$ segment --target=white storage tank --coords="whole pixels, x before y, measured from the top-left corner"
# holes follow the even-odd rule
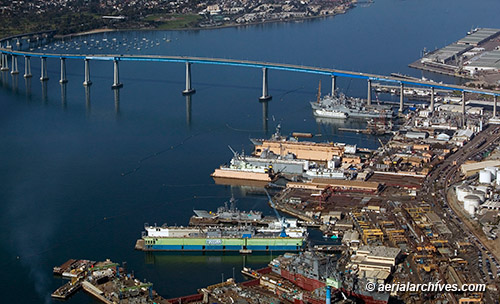
[[[483,185],[478,185],[480,186],[476,186],[475,189],[480,191],[484,193],[486,196],[488,193],[489,186]]]
[[[496,167],[487,167],[483,170],[486,170],[490,172],[491,172],[491,173],[493,177],[493,178],[497,178],[496,177],[498,170],[498,168]]]
[[[491,171],[487,170],[481,170],[479,173],[479,183],[484,184],[490,184],[492,181],[492,175]]]
[[[465,211],[471,215],[474,215],[475,211],[479,208],[479,205],[481,201],[479,197],[475,195],[467,195],[464,199],[464,207]]]
[[[457,195],[457,199],[461,202],[463,202],[465,197],[466,196],[472,193],[472,189],[468,186],[464,185],[460,186],[457,186],[456,191]]]
[[[485,198],[485,193],[479,190],[473,190],[472,193],[472,195],[474,195],[478,197],[479,197],[481,203],[484,202]]]

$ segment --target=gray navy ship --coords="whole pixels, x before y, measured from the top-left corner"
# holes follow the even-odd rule
[[[232,196],[229,202],[229,207],[227,200],[224,204],[224,206],[219,207],[216,212],[212,212],[204,210],[193,210],[197,217],[201,218],[210,219],[216,219],[226,221],[259,221],[263,219],[263,214],[259,211],[241,211],[235,206],[236,200]]]
[[[390,119],[394,117],[394,112],[390,106],[380,105],[373,105],[367,106],[365,101],[359,98],[348,97],[344,94],[340,93],[341,94],[327,95],[320,99],[314,102],[310,102],[313,112],[316,117],[335,118],[383,118]]]

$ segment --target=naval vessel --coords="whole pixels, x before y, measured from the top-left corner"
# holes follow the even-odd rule
[[[352,97],[348,97],[344,94],[340,93],[341,94],[326,95],[322,98],[310,103],[315,117],[334,118],[385,118],[389,119],[394,117],[394,113],[390,106],[376,105],[372,105],[368,106],[364,100]]]
[[[224,206],[219,207],[216,212],[213,212],[205,210],[193,210],[196,216],[200,218],[213,219],[218,219],[224,221],[234,221],[238,222],[253,221],[259,221],[263,219],[263,215],[261,211],[240,211],[235,205],[236,201],[233,196],[229,201],[229,207],[227,200],[224,204]]]
[[[303,289],[311,292],[318,291],[322,291],[327,284],[332,287],[334,291],[344,293],[344,295],[356,298],[366,304],[388,304],[390,293],[373,291],[368,291],[364,288],[368,282],[365,278],[360,278],[355,275],[345,271],[340,270],[339,261],[328,255],[312,251],[306,251],[298,253],[286,253],[272,260],[269,265],[273,272]]]

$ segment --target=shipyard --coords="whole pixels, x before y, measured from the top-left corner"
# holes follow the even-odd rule
[[[365,105],[370,99],[353,99],[337,93],[321,97],[318,91],[317,100],[310,102],[313,117],[320,108],[326,113],[333,113],[329,119],[360,119],[369,124],[376,120],[387,128],[391,122],[390,138],[383,132],[372,132],[380,144],[377,149],[339,142],[324,141],[321,137],[301,130],[285,134],[281,123],[276,124],[275,132],[268,138],[248,138],[254,149],[249,153],[238,152],[229,145],[226,153],[233,156],[223,165],[215,166],[211,176],[216,184],[222,183],[231,187],[251,187],[255,196],[263,197],[274,214],[268,215],[261,211],[240,209],[234,195],[227,199],[215,210],[195,209],[186,226],[146,224],[140,238],[136,241],[135,249],[150,254],[157,252],[188,252],[200,254],[273,255],[266,267],[259,269],[244,267],[240,270],[246,279],[238,282],[234,276],[214,285],[200,286],[196,293],[172,299],[161,298],[152,289],[152,283],[139,283],[115,263],[71,260],[53,270],[70,281],[53,293],[52,297],[65,299],[82,288],[105,303],[115,298],[140,297],[144,303],[232,303],[236,301],[244,303],[299,303],[354,303],[381,304],[401,301],[408,303],[493,303],[498,296],[497,286],[500,275],[500,249],[497,236],[499,232],[500,130],[495,101],[493,111],[477,103],[466,105],[465,96],[455,101],[443,98],[429,100],[407,106],[397,114],[391,105]],[[389,291],[367,290],[368,285],[381,286],[385,284],[421,284],[427,282],[441,282],[455,285],[476,284],[483,289],[473,292],[437,293],[433,291],[417,292],[408,288]]]
[[[190,1],[123,1],[5,1],[0,12],[0,61],[1,153],[2,234],[0,256],[6,276],[4,303],[249,304],[500,304],[500,115],[497,108],[500,95],[500,2],[477,3],[469,0],[407,1],[382,0]]]
[[[222,304],[236,298],[251,304],[250,296],[287,303],[388,303],[399,300],[409,303],[439,303],[445,301],[460,303],[489,303],[498,296],[496,286],[500,272],[496,239],[499,212],[497,188],[500,163],[500,126],[496,121],[496,114],[479,106],[468,106],[464,116],[460,107],[441,100],[425,104],[419,104],[407,110],[389,139],[379,139],[379,149],[372,149],[336,142],[325,142],[310,133],[296,131],[284,136],[281,124],[277,124],[275,132],[268,138],[249,138],[254,148],[252,153],[237,152],[232,148],[227,149],[233,154],[228,166],[216,167],[211,176],[215,179],[225,177],[228,184],[233,181],[238,185],[259,181],[262,189],[275,216],[264,216],[261,211],[239,209],[233,196],[215,211],[195,209],[187,227],[146,225],[142,238],[137,241],[136,250],[161,251],[235,252],[243,255],[274,251],[278,256],[269,262],[268,267],[256,270],[245,267],[242,272],[249,280],[237,283],[234,279],[201,289],[195,294],[183,297],[182,303],[206,303],[213,296]],[[403,289],[392,293],[366,290],[367,284],[416,284],[441,281],[451,284],[482,284],[482,291],[439,294],[431,291],[419,293]],[[333,98],[346,98],[330,95],[326,104],[310,102],[313,110],[323,107],[329,111],[336,111]],[[380,110],[367,107],[362,117],[367,120],[380,114]],[[461,220],[474,227],[480,222],[483,229],[464,230]],[[393,120],[393,114],[383,119]],[[353,109],[357,106],[343,104]],[[479,250],[479,255],[470,254]]]

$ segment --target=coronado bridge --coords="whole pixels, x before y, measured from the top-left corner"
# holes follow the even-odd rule
[[[335,69],[300,65],[247,60],[182,56],[146,55],[100,54],[75,54],[30,52],[18,50],[13,50],[11,43],[20,36],[11,37],[0,40],[0,70],[5,72],[10,70],[12,74],[19,74],[18,57],[24,57],[24,78],[32,78],[30,62],[33,57],[41,61],[40,82],[48,81],[47,66],[47,58],[60,58],[60,83],[66,83],[68,80],[66,76],[66,60],[81,60],[85,62],[84,69],[84,77],[83,86],[91,86],[90,62],[95,60],[106,61],[112,61],[114,68],[112,89],[119,89],[124,85],[120,82],[119,67],[120,61],[136,61],[178,63],[185,64],[185,89],[182,94],[188,95],[196,92],[191,83],[192,73],[191,64],[201,64],[216,65],[262,69],[262,94],[259,99],[266,100],[271,98],[268,92],[268,70],[276,70],[314,74],[331,76],[331,89],[333,95],[335,88],[336,77],[343,77],[367,80],[367,105],[371,104],[372,81],[396,84],[400,86],[400,92],[399,113],[404,111],[404,86],[418,86],[427,88],[431,90],[429,111],[434,111],[434,95],[435,89],[453,91],[458,91],[462,93],[462,114],[465,114],[465,93],[475,93],[493,96],[493,116],[496,116],[497,100],[500,95],[499,91],[472,88],[458,85],[438,83],[430,81],[407,79],[389,76]]]

